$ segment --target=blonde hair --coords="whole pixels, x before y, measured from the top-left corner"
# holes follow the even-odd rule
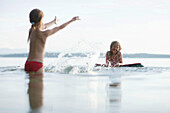
[[[112,50],[112,46],[117,43],[119,46],[119,50],[123,49],[122,48],[119,42],[117,41],[113,41],[110,46],[110,52]]]
[[[119,46],[119,52],[122,48],[119,42],[117,41],[113,41],[110,45],[110,54],[113,55],[112,48],[113,45],[117,43]]]
[[[31,25],[32,23],[31,29],[30,29],[28,38],[27,43],[30,39],[30,36],[33,28],[34,30],[36,27],[36,25],[38,25],[43,17],[44,17],[44,15],[42,11],[38,9],[34,9],[30,12],[29,17]]]

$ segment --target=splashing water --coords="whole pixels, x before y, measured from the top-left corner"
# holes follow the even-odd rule
[[[76,53],[62,52],[55,58],[45,58],[44,63],[45,64],[44,66],[45,72],[56,73],[63,74],[67,74],[86,75],[108,76],[112,75],[115,76],[119,74],[119,75],[124,76],[137,74],[152,74],[166,72],[170,73],[170,59],[131,59],[125,58],[124,61],[128,63],[129,62],[135,62],[140,60],[141,63],[144,64],[145,67],[140,68],[136,67],[130,68],[132,67],[121,67],[117,68],[105,67],[94,67],[95,63],[103,63],[105,62],[105,58],[103,57],[98,57],[100,56],[100,52],[86,53]],[[3,74],[8,72],[10,73],[17,72],[21,73],[20,72],[24,71],[24,66],[25,58],[1,58],[1,62],[2,60],[4,63],[0,65],[0,74]],[[11,63],[12,61],[16,61],[17,59],[17,62]]]
[[[97,53],[90,53],[92,54],[88,53],[86,56],[88,57],[76,57],[70,58],[64,57],[64,56],[69,53],[64,53],[59,54],[58,58],[55,61],[55,62],[48,64],[50,65],[45,66],[45,71],[48,72],[55,72],[67,74],[74,74],[83,73],[87,73],[91,72],[92,74],[94,66],[98,59],[100,55],[100,52],[95,52]],[[70,54],[71,57],[71,53],[68,54]]]
[[[99,58],[100,54],[100,52],[95,52],[97,53],[93,53],[89,54],[89,52],[86,56],[88,57],[64,57],[64,56],[69,53],[65,53],[60,54],[58,58],[56,58],[56,60],[49,64],[50,65],[45,66],[45,72],[59,73],[64,74],[79,74],[96,75],[102,75],[106,76],[113,75],[115,76],[119,74],[123,75],[140,74],[155,73],[159,73],[168,71],[168,72],[170,71],[170,67],[165,67],[151,66],[147,67],[147,66],[139,68],[140,67],[120,67],[116,68],[106,67],[94,67],[95,63],[99,61],[100,62],[104,62],[105,60],[105,58]],[[71,54],[71,53],[68,54],[72,55]]]
[[[95,64],[98,60],[100,56],[100,52],[96,52],[95,54],[90,56],[89,58],[90,60],[88,64],[88,70],[87,68],[88,72],[89,72],[93,70]]]

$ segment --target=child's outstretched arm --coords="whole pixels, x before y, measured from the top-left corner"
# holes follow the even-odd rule
[[[79,20],[79,17],[77,16],[75,17],[74,17],[69,21],[59,26],[49,30],[46,30],[45,33],[47,36],[47,37],[54,34],[55,33],[64,28],[71,23],[77,20]]]
[[[54,21],[53,19],[51,22],[47,23],[45,23],[43,29],[45,29],[53,25],[53,24],[57,24],[57,19],[55,15]]]

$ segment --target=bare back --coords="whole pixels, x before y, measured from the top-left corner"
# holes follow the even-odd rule
[[[33,29],[30,35],[30,45],[28,59],[26,60],[31,61],[35,61],[43,63],[43,60],[45,52],[45,46],[47,37],[43,32],[38,29],[35,29],[34,31]]]
[[[53,27],[55,28],[47,30],[43,31],[40,31],[47,28],[52,25],[52,23],[55,23],[55,21],[53,22],[53,21],[49,23],[43,25],[43,23],[42,25],[40,21],[39,25],[41,25],[36,27],[38,28],[33,29],[32,27],[33,31],[32,29],[30,35],[29,33],[30,44],[29,53],[27,61],[35,61],[43,63],[43,60],[45,52],[45,46],[47,38],[47,37],[52,35],[60,30],[64,28],[69,24],[74,21],[79,20],[79,17],[73,17],[71,20],[63,24],[58,27]]]

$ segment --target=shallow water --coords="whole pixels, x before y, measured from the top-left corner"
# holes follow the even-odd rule
[[[94,68],[94,62],[104,63],[104,59],[82,58],[46,58],[44,63],[46,71],[43,77],[36,77],[30,78],[23,70],[23,65],[26,59],[24,58],[0,58],[0,78],[0,113],[49,113],[64,113],[68,112],[75,113],[79,112],[82,113],[114,113],[112,112],[119,113],[169,113],[170,111],[170,59],[124,59],[124,63],[129,63],[140,62],[146,67],[138,68],[106,68],[102,67]],[[109,86],[114,83],[120,84],[117,87]]]

